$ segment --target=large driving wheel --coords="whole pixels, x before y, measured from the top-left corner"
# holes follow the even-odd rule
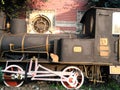
[[[11,87],[18,87],[22,85],[24,81],[23,80],[23,75],[19,73],[23,72],[23,70],[20,66],[16,65],[11,65],[7,67],[6,67],[5,71],[7,72],[4,72],[3,76],[4,80],[5,81],[3,81],[6,86]]]
[[[70,67],[65,68],[62,73],[61,80],[62,85],[66,88],[69,89],[77,89],[81,87],[84,81],[84,76],[82,72],[79,68],[72,66],[68,66]]]

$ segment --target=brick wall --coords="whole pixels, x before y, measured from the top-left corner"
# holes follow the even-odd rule
[[[55,11],[55,25],[56,29],[61,30],[76,30],[77,26],[77,15],[78,11],[84,11],[86,9],[84,5],[85,5],[87,0],[46,0],[48,1],[42,0],[32,0],[32,5],[33,9],[42,10],[51,10]],[[64,22],[66,23],[63,23]]]

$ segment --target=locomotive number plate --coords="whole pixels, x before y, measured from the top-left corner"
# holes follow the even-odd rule
[[[76,46],[73,48],[73,52],[82,52],[82,47],[80,46]]]
[[[120,74],[120,66],[110,66],[110,74]]]
[[[108,45],[108,39],[106,38],[100,38],[100,45]]]

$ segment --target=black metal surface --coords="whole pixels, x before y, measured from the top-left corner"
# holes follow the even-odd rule
[[[6,17],[4,12],[0,11],[0,30],[1,30],[5,29]]]
[[[113,15],[111,15],[115,12],[120,12],[120,10],[118,9],[109,9],[111,8],[106,9],[102,8],[98,8],[97,10],[96,8],[96,21],[95,19],[96,24],[95,27],[96,25],[95,30],[96,30],[95,37],[95,60],[97,61],[101,61],[101,62],[103,61],[115,63],[113,62],[118,61],[117,51],[116,53],[115,51],[115,43],[118,39],[118,35],[113,35],[112,32],[112,24],[113,20],[112,22]],[[100,39],[101,38],[106,38],[108,39],[108,43],[109,49],[110,50],[109,57],[106,58],[100,57],[99,52],[100,51],[96,48],[99,47]]]
[[[85,37],[86,38],[95,38],[94,50],[94,54],[93,59],[94,57],[94,62],[109,63],[118,63],[119,59],[118,54],[119,54],[118,45],[119,35],[116,35],[112,34],[112,26],[113,20],[112,22],[113,17],[113,13],[116,12],[120,12],[120,9],[116,8],[92,8],[88,10],[83,17],[81,21],[84,25],[83,26],[83,34]],[[109,52],[108,51],[109,55],[107,57],[103,56],[100,56],[100,40],[101,38],[105,38],[106,39],[108,44],[107,45]]]
[[[25,19],[12,19],[10,23],[11,27],[10,25],[10,30],[12,34],[18,34],[22,33],[22,34],[27,32],[27,28],[26,21]]]
[[[1,45],[0,43],[1,47],[1,54],[7,53],[7,56],[14,58],[15,57],[18,57],[18,52],[19,54],[22,53],[20,54],[25,53],[37,53],[35,54],[39,53],[50,52],[48,53],[52,52],[50,53],[60,54],[60,47],[59,49],[60,43],[60,39],[63,38],[68,38],[70,37],[69,34],[49,34],[51,35],[45,34],[4,34],[2,35],[1,33]],[[74,38],[77,36],[75,35],[70,35]],[[14,47],[10,47],[10,44],[14,45],[12,46]],[[9,49],[11,48],[12,50]],[[16,55],[17,55],[17,56],[14,56]]]
[[[60,42],[62,42],[61,49],[62,49],[61,52],[61,60],[64,62],[89,62],[93,61],[93,57],[94,53],[93,54],[94,43],[94,39],[64,39]],[[81,49],[80,51],[74,51],[74,47],[82,48]]]

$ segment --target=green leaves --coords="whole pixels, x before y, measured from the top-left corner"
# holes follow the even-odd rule
[[[2,68],[0,66],[0,83],[2,80],[2,71],[1,73]]]
[[[88,5],[92,6],[101,7],[115,8],[120,8],[120,0],[88,0]]]
[[[0,11],[6,12],[4,13],[11,18],[15,18],[20,16],[20,14],[25,12],[26,10],[26,6],[27,8],[26,1],[28,0],[1,0],[0,3]]]
[[[5,5],[4,0],[1,0],[1,2],[3,5],[4,3]]]

